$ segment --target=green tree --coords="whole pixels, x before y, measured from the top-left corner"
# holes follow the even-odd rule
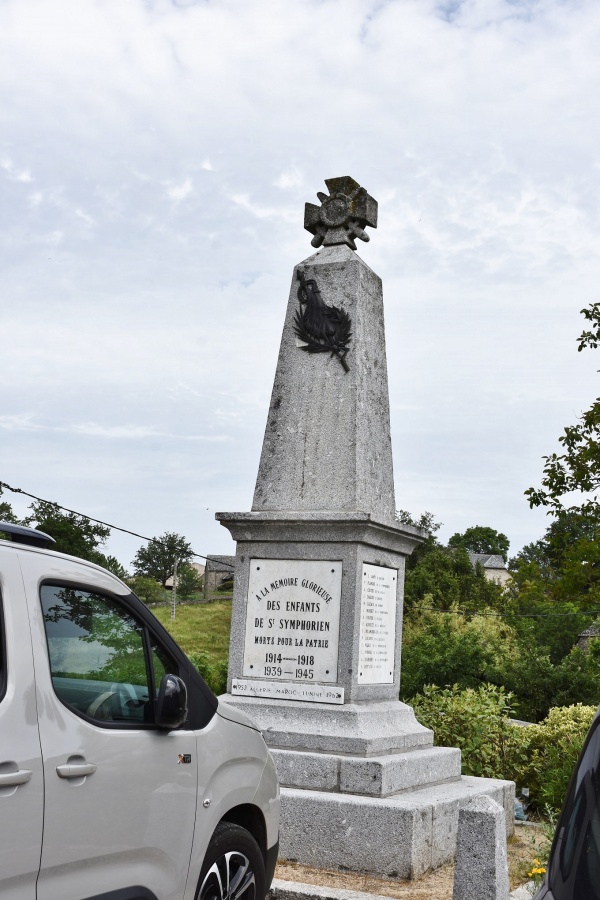
[[[15,524],[19,524],[19,521],[14,512],[10,503],[0,499],[0,523],[3,522]],[[3,493],[2,488],[0,488],[0,497],[1,499]]]
[[[396,520],[401,524],[408,525],[423,529],[431,535],[438,531],[441,527],[443,523],[436,522],[433,514],[427,511],[421,514],[418,518],[413,516],[411,513],[405,510],[396,510]]]
[[[448,609],[453,603],[473,612],[488,606],[502,607],[504,594],[502,589],[497,583],[487,580],[480,566],[473,568],[467,552],[464,548],[448,548],[438,544],[435,538],[431,537],[408,558],[405,583],[405,603],[407,608],[414,606],[432,605],[441,609]]]
[[[461,688],[475,687],[483,683],[503,684],[507,661],[516,658],[520,652],[515,631],[498,616],[490,615],[491,610],[485,610],[483,615],[466,616],[458,612],[430,612],[412,613],[406,620],[403,635],[401,697],[408,700],[428,683],[443,687],[456,684]]]
[[[597,398],[588,410],[583,413],[577,424],[565,428],[562,436],[558,439],[562,451],[543,457],[545,464],[540,488],[530,488],[525,492],[531,507],[544,506],[559,514],[564,508],[577,509],[600,520],[600,503],[596,492],[600,487],[600,398]],[[591,327],[583,332],[578,339],[578,351],[588,348],[597,349],[600,343],[600,303],[595,303],[580,311]],[[564,499],[574,492],[582,494],[581,502],[565,508]]]
[[[591,616],[584,611],[600,608],[600,523],[595,516],[576,509],[560,511],[548,527],[543,538],[525,547],[509,563],[512,579],[507,590],[507,611],[515,614],[514,623],[524,641],[533,647],[543,648],[555,665],[570,651],[582,630],[591,622]]]
[[[175,559],[179,564],[190,561],[194,558],[194,553],[190,545],[182,535],[167,532],[160,536],[152,538],[146,547],[142,547],[136,554],[132,563],[135,575],[144,575],[156,579],[165,590],[167,580],[173,575]]]
[[[117,577],[126,582],[129,577],[129,574],[125,567],[112,555],[102,555],[102,560],[99,564],[101,565]]]
[[[37,529],[47,533],[55,539],[56,543],[53,547],[57,551],[73,555],[102,565],[106,559],[100,550],[110,535],[110,528],[93,522],[84,516],[69,512],[63,512],[57,504],[40,501],[34,501],[30,507],[32,513],[26,520],[26,524],[30,525],[35,523]]]
[[[159,583],[154,579],[150,577],[142,575],[138,575],[127,579],[127,584],[135,595],[146,604],[151,603],[161,603],[164,599],[164,592]]]
[[[184,600],[189,598],[202,590],[203,582],[202,577],[190,563],[184,562],[178,567],[177,578],[177,594],[179,598]]]
[[[501,555],[505,562],[507,561],[508,551],[510,544],[509,540],[505,534],[501,533],[490,527],[480,526],[474,526],[466,529],[464,533],[456,533],[448,540],[448,546],[455,548],[461,547],[475,553]]]

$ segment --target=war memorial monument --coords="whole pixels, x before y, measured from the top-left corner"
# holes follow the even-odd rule
[[[419,724],[411,707],[399,701],[405,559],[426,536],[421,530],[396,522],[381,279],[356,254],[356,239],[369,240],[365,228],[377,226],[377,202],[349,176],[325,180],[329,193],[318,193],[320,205],[306,203],[305,226],[317,251],[294,269],[251,512],[216,514],[237,543],[227,700],[257,721],[274,756],[282,788],[281,856],[305,864],[411,879],[454,859],[459,808],[481,794],[489,796],[505,807],[507,825],[512,831],[514,783],[462,776],[459,749],[433,747],[433,732]]]

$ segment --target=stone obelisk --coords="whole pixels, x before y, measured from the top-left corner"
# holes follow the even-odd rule
[[[399,701],[403,595],[405,559],[425,534],[396,522],[381,280],[356,253],[355,239],[369,240],[364,228],[377,226],[377,203],[351,177],[327,179],[329,194],[317,193],[322,205],[305,204],[305,225],[318,251],[294,268],[251,513],[217,513],[237,543],[227,701],[247,711],[259,724],[275,758],[282,787],[281,855],[305,863],[413,877],[452,858],[459,802],[483,792],[510,803],[508,783],[460,777],[460,750],[432,747],[432,732],[417,723],[412,708]]]

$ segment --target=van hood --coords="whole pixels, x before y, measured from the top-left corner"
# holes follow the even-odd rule
[[[246,726],[260,732],[260,728],[256,724],[248,715],[236,708],[223,701],[219,698],[218,701],[217,714],[226,719],[232,722]]]

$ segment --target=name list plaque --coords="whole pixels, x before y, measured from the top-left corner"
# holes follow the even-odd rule
[[[342,561],[251,559],[250,566],[243,672],[245,678],[268,679],[270,683],[263,696],[279,682],[336,684],[337,679],[339,627],[342,569]],[[316,691],[305,693],[304,699],[331,702]],[[239,682],[240,693],[250,693],[248,683]],[[299,699],[282,691],[278,696]]]
[[[396,614],[397,570],[364,563],[363,568],[360,620],[358,675],[357,684],[393,684]]]

